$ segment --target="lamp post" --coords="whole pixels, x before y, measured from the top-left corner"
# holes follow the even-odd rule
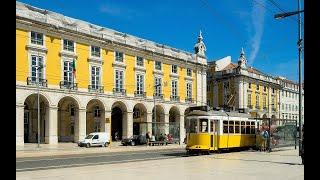
[[[37,78],[37,91],[38,89],[37,96],[37,107],[38,105],[37,111],[38,121],[37,125],[38,123],[37,129],[38,127],[38,137],[37,135],[38,143],[38,148],[40,148],[40,90],[39,86],[40,84],[40,80],[39,71],[45,67],[41,64],[37,66],[37,70],[38,74],[37,72],[38,77]]]
[[[268,118],[269,130],[268,145],[268,152],[269,152],[273,151],[271,149],[271,118],[272,117]],[[268,113],[270,117],[270,112],[269,114],[270,110],[270,105],[274,106],[275,104],[274,103],[270,104],[268,102]],[[274,110],[272,109],[271,109],[272,111]]]
[[[302,121],[301,123],[302,115],[302,108],[301,104],[302,96],[302,90],[301,73],[302,75],[301,66],[301,56],[302,46],[301,27],[301,13],[305,11],[304,10],[300,10],[300,0],[298,0],[298,9],[297,11],[284,13],[274,15],[275,19],[281,19],[290,16],[298,14],[298,43],[297,41],[298,49],[299,68],[299,156],[301,153],[301,146],[302,136],[301,138],[302,132]]]

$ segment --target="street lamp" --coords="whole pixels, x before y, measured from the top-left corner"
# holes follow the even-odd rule
[[[157,125],[156,118],[156,96],[160,96],[159,95],[157,92],[157,87],[161,86],[161,83],[157,83],[159,84],[154,85],[154,115],[155,129],[155,134],[156,132],[156,123]]]
[[[301,72],[301,55],[302,47],[301,28],[301,13],[305,11],[304,10],[300,10],[300,0],[298,0],[298,10],[293,12],[290,12],[279,14],[274,15],[275,19],[281,19],[290,16],[298,14],[298,43],[297,41],[298,49],[299,67],[299,156],[301,153],[301,144],[302,138],[301,140],[302,130],[302,121],[301,123],[302,116],[302,112],[301,114],[302,108],[301,103],[302,97],[302,93]]]
[[[38,113],[37,111],[38,115],[38,138],[37,136],[38,140],[38,148],[40,148],[40,96],[39,98],[40,94],[40,90],[39,86],[40,84],[40,80],[39,71],[44,68],[44,65],[40,64],[41,65],[38,65],[36,69],[37,69],[38,74],[37,81],[37,91],[38,89],[37,96],[37,101],[38,111],[37,109]]]

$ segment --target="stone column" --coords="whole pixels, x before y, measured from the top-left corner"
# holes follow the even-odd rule
[[[146,131],[152,133],[152,115],[153,113],[152,112],[148,112],[147,115],[147,127]],[[145,132],[144,134],[146,134]]]
[[[105,111],[104,116],[105,116],[104,120],[105,118],[105,124],[104,131],[108,133],[109,133],[110,137],[110,141],[112,139],[111,136],[111,111]]]
[[[125,127],[124,129],[124,133],[122,138],[128,138],[132,136],[133,134],[133,112],[127,112],[125,117],[124,115],[123,117],[125,118],[126,117],[126,119],[124,127]]]
[[[86,134],[86,109],[79,109],[78,114],[78,118],[76,123],[75,124],[75,142],[76,142],[85,138]]]
[[[46,123],[46,127],[45,142],[49,144],[57,144],[58,142],[57,133],[58,127],[57,129],[58,121],[58,107],[49,107],[49,108],[46,113],[49,113],[49,118],[47,118],[45,119]]]
[[[184,124],[184,116],[182,115],[180,115],[179,125],[180,133],[180,142],[178,143],[183,144],[184,139],[186,136]]]
[[[169,114],[165,114],[164,117],[165,126],[164,127],[164,132],[165,134],[169,134]]]
[[[24,105],[16,105],[16,145],[24,145]]]

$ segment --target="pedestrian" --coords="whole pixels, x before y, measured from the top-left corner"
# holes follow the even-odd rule
[[[150,140],[151,136],[150,138],[150,132],[147,132],[146,135],[146,144],[148,147]]]

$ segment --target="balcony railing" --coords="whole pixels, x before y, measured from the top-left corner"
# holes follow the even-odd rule
[[[88,88],[89,92],[93,92],[104,93],[104,86],[94,85],[88,85]]]
[[[78,90],[78,84],[76,83],[74,83],[66,81],[60,81],[60,89],[67,89]]]
[[[250,109],[252,109],[252,105],[250,105],[246,106]]]
[[[113,89],[113,93],[119,95],[126,95],[126,89],[114,88]]]
[[[256,109],[260,109],[260,106],[256,106]]]
[[[267,111],[269,109],[266,107],[262,107],[264,108],[262,109]]]
[[[155,95],[153,95],[155,99],[163,99],[163,94],[155,93],[153,94]]]
[[[135,91],[134,94],[135,97],[144,97],[145,99],[146,95],[146,92],[142,91]]]
[[[274,107],[273,106],[272,111],[276,111],[276,108]]]
[[[185,100],[185,102],[193,103],[195,101],[193,100],[195,99],[186,97]]]
[[[171,95],[170,98],[171,101],[180,101],[180,97],[179,96]]]
[[[35,85],[36,86],[38,82],[37,83],[37,78],[35,77],[28,77],[27,80],[27,85]],[[39,86],[43,87],[47,87],[47,79],[45,79],[39,78]]]

